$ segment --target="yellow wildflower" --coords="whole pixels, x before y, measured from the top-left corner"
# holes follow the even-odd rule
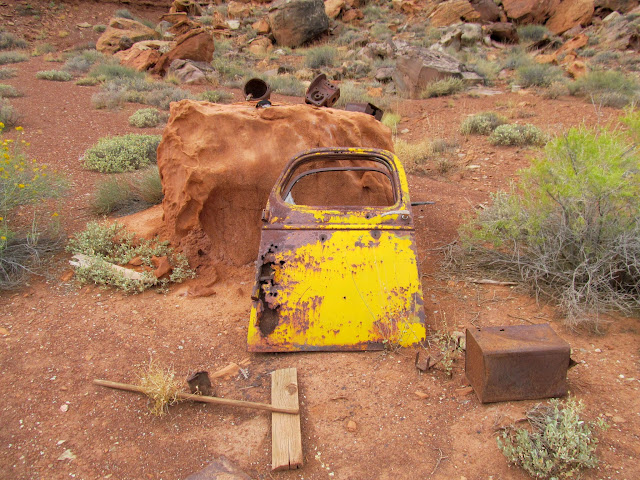
[[[55,211],[52,215],[52,217],[56,217],[60,215],[56,212]]]
[[[18,131],[22,131],[23,129],[23,127],[22,126],[19,126],[15,127],[15,130]]]
[[[18,184],[18,187],[22,189],[23,188],[26,186],[23,184]]]
[[[0,236],[0,240],[5,241],[6,240],[6,236]]]

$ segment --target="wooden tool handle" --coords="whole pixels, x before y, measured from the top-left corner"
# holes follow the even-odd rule
[[[261,403],[237,400],[222,398],[183,393],[178,392],[176,396],[180,399],[185,400],[191,400],[200,402],[257,409],[280,413],[294,414],[299,414],[299,409],[276,407],[270,404]],[[94,384],[110,388],[140,393],[146,393],[142,387],[134,385],[115,382],[99,379],[94,379]]]

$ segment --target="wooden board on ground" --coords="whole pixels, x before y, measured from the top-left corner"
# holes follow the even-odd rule
[[[272,413],[272,471],[302,468],[303,463],[300,420],[300,414],[295,415],[280,413]],[[294,408],[299,408],[297,373],[296,368],[288,368],[274,371],[272,375],[272,405],[277,407]]]

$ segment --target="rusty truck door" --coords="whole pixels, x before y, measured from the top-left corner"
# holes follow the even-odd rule
[[[290,161],[275,185],[263,214],[263,223],[248,335],[249,351],[268,352],[383,349],[387,346],[409,346],[425,339],[423,298],[417,260],[412,215],[405,173],[396,156],[384,150],[333,148],[306,151]]]

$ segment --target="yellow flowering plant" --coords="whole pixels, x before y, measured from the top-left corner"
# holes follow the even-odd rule
[[[50,170],[47,165],[39,163],[34,159],[28,159],[22,151],[29,144],[20,138],[23,134],[23,127],[15,127],[14,138],[7,138],[4,124],[0,121],[0,290],[16,285],[16,277],[21,277],[26,271],[30,271],[34,258],[37,259],[42,252],[37,246],[41,232],[50,226],[51,220],[59,215],[55,212],[47,211],[50,206],[44,199],[54,197],[59,194],[64,186],[63,178]],[[34,217],[28,228],[21,224],[12,225],[11,219],[17,206],[27,206]],[[41,224],[39,219],[41,215],[50,218]]]

